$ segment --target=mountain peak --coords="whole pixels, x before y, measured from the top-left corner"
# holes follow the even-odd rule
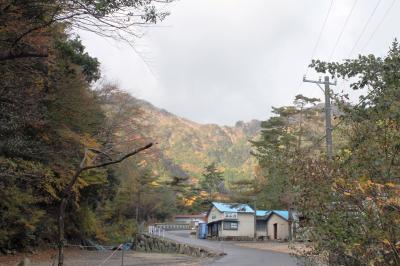
[[[254,119],[252,121],[246,122],[240,121],[236,122],[235,126],[233,127],[238,128],[239,128],[245,131],[247,135],[251,135],[252,136],[256,134],[261,128],[261,121]]]

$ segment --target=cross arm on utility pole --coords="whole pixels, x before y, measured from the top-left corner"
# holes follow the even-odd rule
[[[327,76],[325,76],[325,80],[323,81],[321,80],[321,76],[318,81],[314,80],[310,80],[305,77],[307,76],[303,76],[303,82],[319,84],[328,84],[334,86],[338,85],[336,80],[333,82],[329,82],[329,77]]]
[[[337,85],[337,81],[331,82],[329,80],[329,76],[325,76],[323,82],[320,77],[318,81],[314,80],[310,80],[306,78],[306,76],[303,77],[303,82],[314,83],[318,85],[324,93],[325,97],[325,117],[326,137],[326,141],[327,155],[329,159],[332,159],[333,155],[333,146],[332,133],[331,116],[330,89],[329,85],[335,86]],[[324,89],[319,85],[321,85],[323,84],[325,88]]]

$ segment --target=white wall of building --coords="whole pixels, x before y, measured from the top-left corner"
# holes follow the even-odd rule
[[[287,239],[289,235],[288,228],[289,228],[288,223],[286,220],[279,216],[273,213],[269,218],[267,222],[267,235],[268,235],[270,239],[274,239],[274,224],[277,224],[277,239],[282,239],[280,240]]]
[[[214,205],[211,209],[207,219],[207,223],[224,219],[224,216],[222,212],[218,211]]]
[[[225,230],[223,224],[219,228],[219,237],[254,237],[254,218],[255,218],[253,213],[242,213],[238,212],[236,218],[237,216],[237,220],[232,218],[230,221],[238,221],[238,226],[237,230]],[[214,207],[213,206],[209,213],[207,220],[208,223],[219,221],[222,221],[226,218],[223,212],[217,211],[219,210]]]
[[[238,213],[237,218],[238,216],[237,222],[238,220],[238,229],[236,230],[224,230],[222,225],[221,236],[224,237],[228,237],[232,236],[239,237],[254,237],[254,214],[250,213]]]

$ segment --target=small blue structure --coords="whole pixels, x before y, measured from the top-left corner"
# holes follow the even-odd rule
[[[201,239],[206,239],[208,231],[207,223],[199,223],[198,228],[198,238]]]

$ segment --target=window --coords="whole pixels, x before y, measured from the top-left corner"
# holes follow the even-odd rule
[[[266,225],[267,225],[266,221],[262,221],[264,220],[260,221],[257,221],[256,224],[256,230],[259,231],[266,231]]]
[[[226,230],[238,230],[238,222],[236,221],[224,221],[223,224],[223,229]]]

